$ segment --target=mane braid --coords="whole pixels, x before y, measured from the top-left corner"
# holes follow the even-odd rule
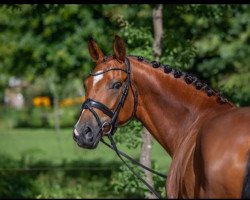
[[[161,63],[157,61],[153,61],[151,62],[140,56],[129,55],[128,57],[132,57],[136,59],[140,62],[144,62],[150,65],[154,68],[163,68],[165,74],[173,74],[174,78],[179,79],[177,78],[182,78],[182,80],[184,80],[186,84],[191,85],[192,85],[198,90],[200,90],[206,93],[208,97],[214,96],[218,97],[216,101],[221,104],[227,103],[231,104],[227,99],[222,96],[220,92],[209,87],[207,83],[203,81],[202,81],[194,74],[186,72],[183,72],[178,69],[173,68],[169,65],[161,64]]]

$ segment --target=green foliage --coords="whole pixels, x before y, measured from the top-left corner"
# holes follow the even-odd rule
[[[142,124],[139,122],[135,120],[132,120],[130,123],[125,126],[121,127],[119,127],[115,135],[115,140],[117,143],[118,144],[125,144],[129,149],[132,148],[137,148],[140,144],[141,146],[142,140],[141,136],[142,130]]]
[[[249,64],[250,60],[248,55],[250,54],[249,47],[250,32],[249,13],[250,7],[246,5],[241,5],[243,6],[229,7],[224,18],[220,18],[212,29],[205,37],[198,39],[195,43],[200,52],[198,60],[200,60],[195,69],[201,74],[216,88],[221,88],[223,93],[236,104],[240,106],[245,106],[249,105],[250,99],[250,93],[249,86],[250,82],[249,75],[250,71]]]
[[[8,79],[12,74],[21,77],[32,82],[39,77],[45,78],[52,77],[51,85],[55,84],[62,94],[64,86],[69,84],[71,80],[75,78],[83,80],[88,74],[93,65],[91,61],[86,47],[89,34],[97,39],[100,46],[107,53],[111,53],[111,43],[115,33],[121,34],[125,39],[129,53],[143,56],[150,60],[153,59],[152,46],[153,39],[152,20],[152,5],[130,5],[126,4],[118,5],[40,5],[23,5],[15,4],[11,6],[7,5],[1,6],[0,16],[1,20],[0,49],[0,87],[5,88]],[[238,81],[242,74],[240,70],[244,69],[249,73],[249,9],[249,5],[198,5],[189,4],[185,5],[164,5],[163,16],[164,28],[163,51],[160,61],[178,68],[196,73],[216,88],[222,85],[223,92],[234,100],[239,105],[246,105],[249,101],[249,92],[236,96],[232,93],[233,88],[225,85],[239,85]],[[235,74],[239,74],[239,78],[234,79]],[[242,87],[247,87],[245,83],[241,83]],[[0,97],[4,98],[2,92]]]
[[[89,163],[85,161],[78,162],[79,170],[74,170],[78,161],[67,162],[57,165],[53,165],[49,160],[27,162],[27,158],[23,156],[20,160],[16,160],[8,156],[1,154],[0,169],[0,197],[3,198],[72,198],[92,198],[103,197],[101,198],[117,197],[124,198],[122,193],[118,194],[110,192],[110,186],[109,181],[111,178],[112,172],[112,168],[103,170],[95,171],[86,170],[94,164],[91,162]],[[117,166],[116,162],[111,165]],[[100,167],[103,163],[99,163]],[[34,156],[37,153],[33,152]],[[30,153],[26,154],[30,156]]]
[[[214,89],[220,89],[222,93],[239,106],[244,106],[249,105],[250,97],[249,82],[250,84],[249,73],[249,41],[250,33],[249,12],[250,8],[249,5],[189,5],[185,6],[177,6],[176,9],[168,10],[166,14],[171,20],[165,20],[165,25],[170,31],[174,29],[175,34],[173,39],[178,38],[178,43],[189,42],[194,50],[195,55],[192,57],[187,56],[185,59],[189,57],[189,67],[185,68],[189,71],[198,74],[201,78],[209,83]],[[175,31],[177,26],[182,27],[176,31]],[[181,55],[182,51],[176,54]],[[189,49],[190,54],[193,51]],[[173,50],[173,46],[169,48]]]
[[[139,194],[139,198],[145,198],[145,194],[149,192],[147,187],[133,175],[133,173],[124,165],[120,167],[118,172],[113,174],[112,179],[111,186],[112,184],[115,193],[118,194],[123,193],[133,198],[138,196]],[[163,197],[167,196],[166,195],[165,190],[165,184],[166,180],[163,178],[156,175],[153,176],[155,190]],[[135,172],[138,174],[145,180],[145,174],[140,167],[131,165],[132,164],[128,162]],[[153,168],[157,171],[160,171],[154,161],[152,164]]]
[[[246,73],[242,72],[234,74],[232,74],[229,78],[221,80],[219,83],[219,87],[222,88],[225,94],[230,97],[231,100],[237,104],[235,105],[242,106],[249,106],[250,98],[249,89],[250,77],[250,73],[248,70]]]
[[[143,198],[145,193],[147,190],[142,182],[138,181],[135,178],[135,177],[127,167],[123,165],[123,166],[120,167],[121,172],[119,172],[113,175],[111,183],[113,186],[114,191],[117,195],[121,193],[122,192],[128,195],[132,198],[134,198],[138,196],[138,198]],[[141,177],[145,179],[145,177],[144,173],[137,168],[133,166],[132,165],[133,170],[141,176]]]
[[[101,6],[95,5],[71,5],[59,6],[39,5],[22,5],[18,11],[14,12],[10,12],[4,7],[0,7],[0,25],[2,29],[0,36],[0,66],[0,86],[5,87],[9,77],[13,75],[23,78],[32,83],[38,78],[48,79],[49,91],[54,95],[55,89],[58,94],[63,95],[65,86],[75,79],[81,80],[87,76],[92,66],[92,63],[88,53],[87,46],[88,37],[91,35],[95,38],[99,38],[101,47],[109,47],[109,41],[108,37],[112,32],[112,24],[105,20],[102,12],[97,9]],[[72,89],[71,94],[75,95]]]
[[[153,37],[152,33],[150,31],[149,27],[136,27],[130,24],[128,24],[121,28],[121,33],[123,37],[126,42],[126,46],[128,54],[131,55],[135,55],[142,56],[148,59],[153,59],[153,50],[152,52]]]

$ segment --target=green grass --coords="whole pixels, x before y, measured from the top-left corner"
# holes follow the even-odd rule
[[[120,170],[120,166],[123,164],[115,153],[101,143],[93,150],[83,149],[77,146],[72,137],[72,129],[62,129],[58,135],[51,129],[0,129],[0,198],[134,198],[141,197],[136,193],[116,193],[111,183],[115,176]],[[152,156],[154,163],[161,172],[165,173],[169,166],[171,160],[160,145],[154,140]],[[131,156],[138,159],[140,152],[140,148],[134,149],[129,149],[124,145],[118,145],[119,149],[127,153]],[[164,188],[164,180],[160,185]],[[33,170],[39,168],[39,171]],[[75,170],[71,168],[79,168]]]
[[[56,134],[53,129],[8,129],[6,130],[0,130],[0,153],[2,154],[9,155],[16,159],[19,159],[23,156],[27,154],[33,154],[35,160],[50,160],[52,163],[57,164],[61,163],[62,161],[83,160],[87,161],[96,160],[103,161],[101,162],[119,161],[118,156],[111,150],[105,146],[100,142],[95,150],[84,149],[77,146],[72,137],[72,129],[62,129],[59,134]],[[153,144],[153,149],[152,156],[153,160],[159,168],[166,171],[170,163],[170,159],[163,149],[155,140]],[[135,158],[139,157],[140,150],[139,148],[131,150],[127,148],[123,145],[118,145],[119,148]]]

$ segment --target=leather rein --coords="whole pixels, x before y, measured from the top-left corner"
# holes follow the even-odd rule
[[[125,60],[126,70],[125,70],[121,68],[110,68],[106,70],[96,73],[90,73],[91,76],[96,76],[114,70],[120,70],[126,73],[127,75],[126,81],[121,95],[118,103],[114,111],[113,111],[103,104],[102,103],[89,98],[85,100],[85,101],[82,105],[82,109],[87,109],[92,113],[96,120],[98,124],[99,128],[97,139],[100,138],[100,141],[104,144],[111,149],[115,151],[118,156],[130,170],[139,180],[143,182],[154,195],[158,198],[162,198],[160,194],[153,189],[153,187],[148,184],[139,174],[135,172],[131,166],[122,158],[122,156],[128,159],[133,163],[157,175],[166,179],[166,175],[163,174],[153,170],[140,163],[123,152],[119,150],[118,149],[114,140],[112,136],[116,132],[117,128],[117,119],[120,111],[125,101],[128,94],[129,88],[130,85],[133,92],[134,98],[134,108],[131,119],[135,115],[137,106],[137,93],[138,92],[134,93],[130,76],[131,75],[130,66],[130,62],[128,58],[125,58]],[[93,108],[96,108],[100,110],[112,119],[108,122],[106,122],[102,123],[98,115]],[[109,138],[110,144],[104,141],[101,137],[103,130],[106,125],[110,126],[109,132],[104,134]]]

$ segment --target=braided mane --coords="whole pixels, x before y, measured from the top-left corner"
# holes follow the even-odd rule
[[[145,62],[149,64],[154,68],[163,68],[165,74],[173,74],[174,78],[178,79],[181,78],[184,82],[185,80],[186,84],[190,85],[195,87],[195,89],[205,92],[209,97],[214,96],[218,97],[217,98],[217,102],[221,104],[223,104],[227,103],[231,104],[226,98],[222,96],[220,92],[209,87],[207,83],[206,82],[201,80],[194,74],[186,72],[183,72],[168,65],[162,64],[160,62],[154,61],[151,62],[147,60],[140,56],[135,56],[131,55],[128,57],[132,57],[136,58],[139,62]]]

